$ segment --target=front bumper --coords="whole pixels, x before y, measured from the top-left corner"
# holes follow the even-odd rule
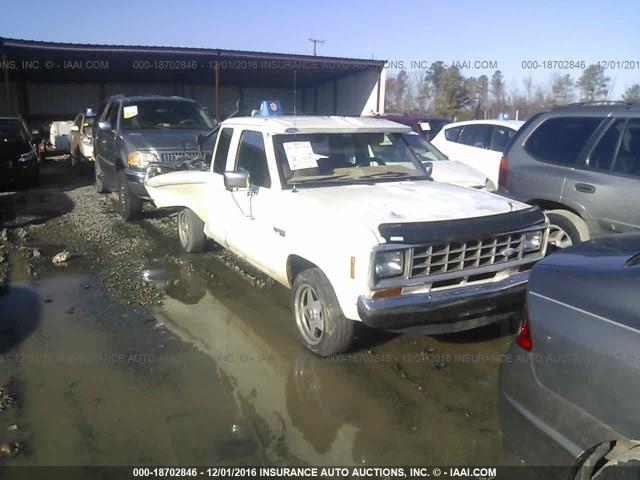
[[[504,314],[518,312],[523,308],[529,272],[519,272],[499,281],[483,283],[433,292],[402,295],[394,297],[374,299],[363,297],[358,298],[357,306],[359,317],[369,327],[402,332],[414,331],[424,334],[443,334],[476,328],[502,319]]]

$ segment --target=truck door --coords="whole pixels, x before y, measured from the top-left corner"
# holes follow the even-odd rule
[[[258,267],[276,277],[283,275],[284,265],[284,232],[274,224],[279,211],[278,201],[280,190],[269,169],[263,132],[248,130],[243,130],[240,135],[235,156],[234,170],[246,170],[250,176],[250,186],[248,190],[244,189],[229,192],[231,203],[230,211],[234,212],[229,219],[229,227],[227,233],[227,241],[229,248]]]

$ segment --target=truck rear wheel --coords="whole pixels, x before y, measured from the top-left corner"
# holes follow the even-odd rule
[[[345,352],[351,344],[354,336],[354,325],[352,321],[344,317],[333,288],[324,274],[319,268],[315,267],[304,270],[294,279],[291,295],[291,308],[294,318],[299,339],[307,349],[320,356],[324,357]]]
[[[178,230],[180,243],[184,251],[188,253],[194,253],[203,251],[205,249],[207,238],[204,232],[204,223],[191,209],[183,209],[178,216]]]

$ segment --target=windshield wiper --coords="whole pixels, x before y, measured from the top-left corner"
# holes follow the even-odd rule
[[[362,179],[388,178],[394,177],[402,179],[409,179],[422,178],[422,176],[418,175],[400,172],[377,172],[379,173],[374,173],[362,175],[355,178],[355,180]]]
[[[339,175],[335,176],[315,177],[302,177],[298,179],[289,179],[287,182],[288,185],[297,185],[305,183],[325,182],[326,181],[340,179],[348,177],[348,175]]]

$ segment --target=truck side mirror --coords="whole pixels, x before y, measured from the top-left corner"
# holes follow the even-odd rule
[[[433,172],[433,163],[430,161],[424,161],[426,162],[422,162],[426,170],[428,175],[431,177]]]
[[[249,188],[250,184],[250,177],[249,173],[243,170],[237,170],[233,171],[225,171],[223,176],[224,180],[224,185],[227,190],[232,191],[239,189],[245,189]]]

